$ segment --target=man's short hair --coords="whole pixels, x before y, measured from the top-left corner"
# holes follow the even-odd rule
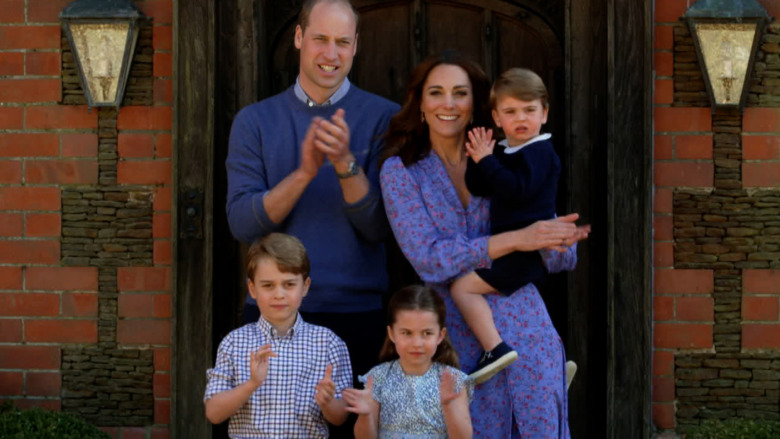
[[[359,20],[359,16],[357,11],[349,0],[304,0],[298,19],[298,24],[301,28],[302,32],[305,32],[307,26],[308,26],[311,13],[315,5],[321,2],[334,3],[339,3],[348,7],[353,13],[355,21],[355,27],[357,32]]]
[[[248,251],[247,276],[249,280],[253,280],[256,269],[262,260],[270,260],[277,264],[279,271],[286,273],[301,274],[304,279],[308,279],[310,272],[310,262],[305,248],[299,239],[293,236],[281,233],[272,233],[252,243]]]
[[[511,68],[500,75],[493,85],[490,94],[490,107],[495,108],[500,97],[510,97],[524,101],[532,101],[536,99],[540,99],[544,108],[548,108],[549,102],[549,98],[547,90],[543,81],[536,73],[528,69],[520,68]]]

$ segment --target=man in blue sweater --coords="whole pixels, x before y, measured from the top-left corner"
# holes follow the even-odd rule
[[[311,260],[312,287],[301,307],[301,314],[307,322],[328,327],[347,343],[355,374],[363,374],[376,364],[385,331],[385,317],[382,311],[382,295],[387,287],[385,251],[383,242],[389,231],[378,183],[378,162],[384,133],[391,118],[399,108],[395,103],[357,88],[347,78],[357,47],[357,14],[348,0],[305,0],[294,36],[295,47],[300,50],[300,69],[296,84],[283,92],[242,109],[233,122],[226,165],[228,177],[227,214],[232,233],[239,240],[249,243],[272,232],[282,232],[296,236],[304,243]],[[246,322],[258,320],[257,306],[245,306],[244,317]]]

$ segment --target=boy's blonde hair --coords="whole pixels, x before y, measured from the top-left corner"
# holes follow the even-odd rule
[[[500,75],[496,80],[491,89],[490,98],[490,104],[491,108],[495,108],[499,98],[508,96],[523,101],[531,101],[536,99],[540,99],[544,108],[548,108],[549,102],[549,98],[547,90],[543,81],[536,73],[528,69],[520,68],[511,68]]]
[[[252,281],[257,267],[263,259],[271,260],[276,263],[279,271],[286,273],[301,274],[304,280],[308,278],[310,273],[310,263],[305,248],[299,239],[290,235],[279,233],[272,233],[252,243],[248,251],[247,276],[250,281]]]

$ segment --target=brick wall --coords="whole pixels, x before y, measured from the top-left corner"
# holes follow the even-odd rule
[[[134,3],[153,21],[142,31],[124,104],[120,109],[86,109],[74,73],[72,59],[57,16],[70,0],[0,0],[0,398],[21,407],[41,407],[78,413],[118,438],[167,438],[170,421],[171,319],[172,104],[172,0],[139,0]]]
[[[780,108],[780,68],[780,25],[774,22],[764,34],[749,90],[748,105],[744,112],[719,110],[712,114],[690,35],[680,18],[693,1],[682,0],[656,0],[655,5],[654,66],[655,71],[654,116],[654,319],[653,422],[658,430],[675,430],[680,433],[708,418],[780,418],[780,216]],[[780,0],[760,0],[771,16],[780,18]]]

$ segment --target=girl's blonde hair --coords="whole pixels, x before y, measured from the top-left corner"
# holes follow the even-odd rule
[[[440,328],[446,328],[446,307],[444,302],[438,294],[428,287],[417,285],[412,285],[403,288],[394,293],[388,304],[388,325],[392,326],[395,322],[398,311],[408,310],[412,311],[416,310],[429,311],[436,315]],[[438,346],[432,360],[459,369],[459,361],[448,335],[445,336]],[[399,358],[394,344],[387,335],[378,359],[382,362],[393,360]]]

